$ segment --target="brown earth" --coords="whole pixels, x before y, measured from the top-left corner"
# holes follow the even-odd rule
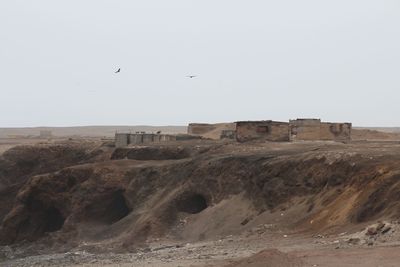
[[[400,141],[400,134],[398,131],[394,132],[389,131],[383,132],[385,131],[379,131],[371,129],[352,129],[352,139],[355,140],[387,140],[385,141],[391,140],[395,140]]]
[[[233,263],[226,265],[226,267],[298,267],[305,266],[301,259],[287,254],[275,249],[268,249],[259,252],[256,254],[251,256],[244,259],[239,260]]]
[[[400,144],[396,142],[357,142],[346,144],[329,142],[273,143],[245,143],[196,140],[153,146],[140,146],[115,150],[109,144],[96,141],[72,141],[56,144],[43,144],[15,147],[0,156],[0,217],[3,221],[0,230],[0,241],[4,246],[0,255],[7,264],[23,266],[24,262],[12,259],[39,254],[63,255],[69,259],[68,250],[106,256],[110,253],[125,253],[133,257],[137,263],[145,264],[140,260],[151,261],[161,255],[157,266],[168,266],[176,261],[186,267],[190,264],[216,266],[297,266],[316,259],[317,255],[309,252],[316,248],[330,256],[324,249],[337,246],[347,250],[349,236],[380,220],[391,222],[388,232],[379,231],[370,238],[365,231],[356,246],[362,248],[372,242],[375,247],[384,241],[394,245],[398,240],[394,231],[400,216],[399,192],[400,188]],[[186,261],[179,253],[184,253],[188,259],[190,250],[200,254],[197,260]],[[130,260],[118,255],[116,262],[122,264]],[[89,254],[78,254],[84,264]],[[314,243],[318,234],[326,243]],[[59,265],[73,265],[73,262],[59,261]],[[172,258],[163,260],[165,250]],[[38,264],[51,264],[43,258]],[[202,242],[211,248],[201,248]],[[238,244],[237,248],[229,247]]]

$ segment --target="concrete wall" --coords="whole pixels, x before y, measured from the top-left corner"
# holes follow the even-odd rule
[[[115,136],[115,147],[119,148],[122,147],[126,147],[128,145],[129,141],[130,134],[124,133],[116,133]]]
[[[129,134],[129,144],[142,144],[143,142],[143,135],[141,134]]]
[[[135,134],[127,133],[116,133],[115,136],[115,146],[118,147],[125,147],[132,143],[133,145],[142,144],[155,143],[173,141],[177,140],[176,136],[172,135],[160,134],[136,133]]]
[[[144,134],[142,135],[143,139],[143,143],[152,143],[154,140],[153,136],[155,135],[153,134]]]
[[[322,122],[318,119],[299,119],[295,120],[289,120],[290,138],[291,141],[302,140],[322,140],[343,141],[347,141],[351,139],[351,123],[336,123]]]
[[[160,142],[175,141],[177,140],[177,137],[173,135],[159,135],[160,139],[159,140]]]
[[[350,123],[333,123],[323,122],[325,123],[321,123],[320,134],[321,141],[322,140],[326,140],[343,141],[347,141],[351,140],[351,132],[352,124]]]
[[[290,136],[290,140],[294,141],[297,140],[320,140],[320,130],[321,120],[319,119],[298,119],[296,120],[290,120],[289,122]]]
[[[242,142],[253,140],[283,141],[289,141],[289,125],[287,122],[265,121],[241,121],[236,123],[236,137],[237,141]]]

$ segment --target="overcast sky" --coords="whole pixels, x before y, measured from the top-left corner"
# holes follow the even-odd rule
[[[256,0],[141,0],[0,0],[0,127],[27,126],[113,125],[149,124],[154,125],[183,125],[189,122],[214,122],[267,119],[286,121],[297,117],[314,117],[329,121],[349,121],[358,126],[400,126],[400,0],[338,0],[332,1],[288,0],[278,1]],[[192,74],[199,76],[191,79],[185,77]],[[113,73],[120,67],[121,73]]]

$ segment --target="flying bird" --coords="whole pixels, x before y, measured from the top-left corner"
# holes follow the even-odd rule
[[[119,73],[121,71],[120,67],[115,73]]]
[[[186,77],[191,78],[195,78],[197,76],[195,75],[189,75]]]

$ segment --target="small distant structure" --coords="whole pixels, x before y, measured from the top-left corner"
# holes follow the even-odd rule
[[[178,136],[174,135],[162,134],[157,134],[141,132],[137,132],[133,134],[131,133],[116,133],[115,136],[115,147],[125,147],[132,144],[134,145],[137,144],[142,144],[157,143],[161,142],[176,141]]]
[[[53,135],[52,136],[52,131],[48,130],[40,130],[39,137],[39,138],[43,139],[47,139],[52,137]]]
[[[116,132],[115,135],[115,147],[119,148],[124,147],[131,145],[150,144],[167,142],[176,141],[182,141],[200,139],[202,138],[200,136],[196,136],[185,134],[179,134],[175,135],[169,134],[163,134],[157,132],[156,134],[152,133],[139,132],[133,133],[120,133]]]
[[[301,140],[302,141],[310,140],[335,141],[351,141],[351,135],[352,123],[341,123],[323,122],[319,119],[309,119],[299,118],[301,119],[291,120],[289,122],[290,127],[289,128],[290,140],[293,141]]]
[[[264,120],[262,121],[240,121],[236,122],[236,140],[239,142],[244,142],[254,140],[277,141],[289,141],[289,123],[269,120]]]
[[[221,139],[230,138],[236,139],[239,142],[245,142],[255,140],[259,140],[279,142],[292,141],[319,141],[337,141],[342,142],[351,140],[351,134],[352,124],[348,123],[322,122],[321,119],[307,118],[299,118],[288,122],[274,121],[270,120],[252,121],[241,121],[235,122],[235,130],[223,130],[221,134]],[[203,130],[207,130],[207,125],[197,124],[192,126],[191,132],[200,132]]]

